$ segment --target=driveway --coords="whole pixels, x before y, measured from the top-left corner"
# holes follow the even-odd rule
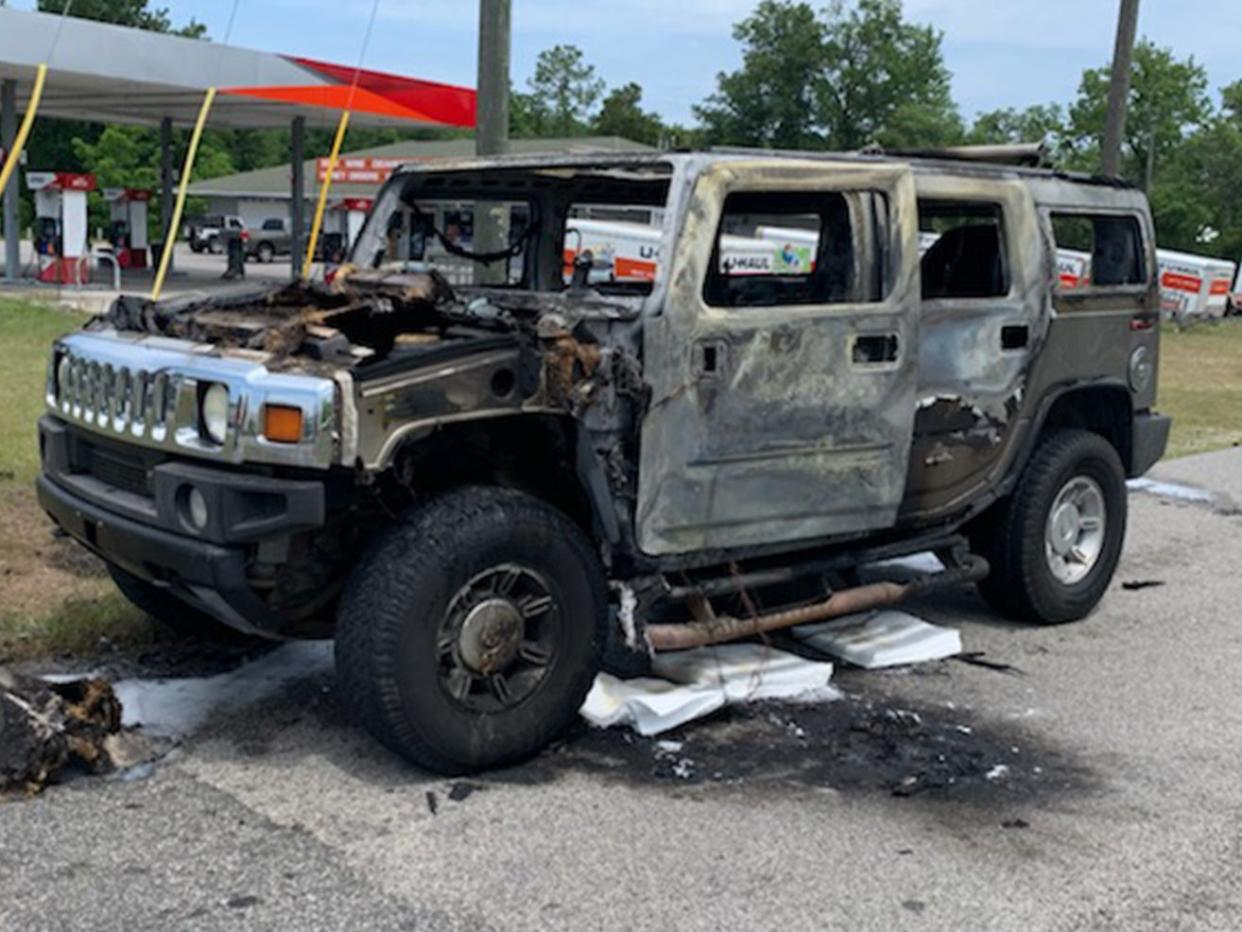
[[[307,651],[304,672],[272,699],[217,716],[142,779],[81,778],[28,802],[0,806],[0,928],[7,929],[681,929],[1237,929],[1242,927],[1242,515],[1242,450],[1180,460],[1159,470],[1163,483],[1196,482],[1222,496],[1194,501],[1165,486],[1133,493],[1128,546],[1114,586],[1101,609],[1083,624],[1043,629],[1013,626],[990,616],[969,590],[918,603],[913,611],[959,628],[966,648],[986,665],[949,661],[888,673],[838,672],[846,700],[825,706],[760,706],[725,713],[672,735],[682,746],[584,729],[525,767],[466,781],[435,778],[404,766],[341,718],[325,651]]]

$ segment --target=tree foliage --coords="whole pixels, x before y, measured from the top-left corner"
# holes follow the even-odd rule
[[[193,38],[205,38],[206,26],[192,19],[184,26],[174,30],[168,8],[151,9],[149,0],[38,0],[37,9],[43,12],[61,14],[68,8],[70,16],[163,33],[173,33]]]
[[[665,131],[664,126],[658,115],[641,108],[642,88],[637,83],[631,82],[611,91],[604,99],[599,112],[593,121],[592,130],[598,135],[617,136],[654,146],[660,145]]]
[[[958,143],[964,130],[951,94],[950,75],[942,54],[942,34],[933,28],[904,22],[901,0],[859,0],[856,7],[848,7],[840,0],[835,0],[827,10],[825,65],[819,85],[821,120],[834,147],[854,149],[875,141],[894,148]]]
[[[743,45],[743,64],[738,71],[718,74],[718,90],[694,110],[710,143],[752,145],[779,148],[820,148],[825,141],[816,113],[818,89],[824,64],[826,29],[808,3],[783,0],[763,0],[752,15],[734,26],[733,37]]]
[[[1123,152],[1123,174],[1137,181],[1145,179],[1149,164],[1154,168],[1182,143],[1189,132],[1205,124],[1212,112],[1206,72],[1193,58],[1178,60],[1170,49],[1159,47],[1144,39],[1135,48],[1133,60]],[[1087,167],[1096,163],[1103,134],[1111,65],[1084,71],[1076,100],[1069,109],[1069,128],[1079,165]]]
[[[585,134],[594,116],[594,109],[605,89],[605,82],[598,77],[593,66],[587,63],[581,50],[571,45],[557,45],[541,52],[537,58],[533,74],[528,82],[529,92],[516,102],[523,130],[535,135],[567,137]]]
[[[743,45],[742,68],[718,76],[718,90],[695,110],[710,141],[785,148],[857,148],[876,142],[889,147],[914,147],[960,142],[964,129],[951,95],[950,75],[944,63],[939,31],[905,22],[900,0],[860,0],[853,6],[836,0],[819,15],[808,3],[789,0],[763,0],[752,15],[735,26],[734,35]]]

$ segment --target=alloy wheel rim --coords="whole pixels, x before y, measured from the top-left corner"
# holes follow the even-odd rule
[[[522,703],[538,689],[555,662],[562,623],[561,612],[547,580],[537,572],[516,564],[502,564],[477,574],[457,591],[446,610],[437,636],[438,676],[441,687],[453,702],[474,713],[503,712]]]
[[[1049,512],[1045,529],[1045,556],[1053,576],[1064,585],[1075,585],[1087,577],[1098,563],[1104,548],[1107,514],[1104,493],[1098,482],[1087,476],[1080,475],[1070,479],[1058,493]]]

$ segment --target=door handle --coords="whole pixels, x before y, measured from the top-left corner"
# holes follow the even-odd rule
[[[692,351],[692,371],[695,378],[699,380],[708,380],[716,378],[723,369],[727,358],[727,344],[723,341],[702,341],[694,344]]]

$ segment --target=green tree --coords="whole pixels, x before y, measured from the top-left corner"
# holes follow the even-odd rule
[[[1045,105],[1034,105],[1021,110],[1007,108],[980,113],[976,117],[968,134],[968,143],[994,145],[1038,142],[1042,140],[1056,141],[1066,131],[1066,119],[1064,109],[1056,103]]]
[[[1158,47],[1145,38],[1135,47],[1123,150],[1123,175],[1131,180],[1144,183],[1154,178],[1161,164],[1183,141],[1191,131],[1207,122],[1212,112],[1206,70],[1193,59],[1179,60],[1170,49]],[[1106,66],[1084,72],[1076,100],[1069,110],[1069,130],[1075,166],[1087,170],[1098,168],[1098,154],[1104,126],[1111,67]]]
[[[733,37],[743,45],[743,66],[737,71],[717,75],[717,91],[694,110],[706,142],[717,144],[750,145],[780,148],[819,148],[825,143],[816,116],[817,87],[824,71],[825,30],[809,3],[786,0],[763,0],[749,17],[734,25]]]
[[[174,30],[167,8],[150,9],[149,0],[38,0],[37,9],[43,12],[61,14],[68,8],[69,16],[164,33],[173,33],[193,38],[206,38],[206,27],[192,19],[187,25]]]
[[[905,22],[900,0],[859,0],[855,7],[835,0],[818,16],[808,3],[789,0],[764,0],[752,15],[734,27],[734,37],[744,45],[742,69],[718,77],[718,91],[694,110],[709,141],[789,148],[857,148],[876,142],[889,147],[926,147],[960,142],[965,130],[951,95],[950,74],[944,63],[939,31]]]
[[[851,149],[876,141],[892,146],[936,145],[960,141],[963,134],[962,122],[951,96],[951,75],[943,60],[942,34],[933,28],[904,22],[901,0],[861,0],[850,9],[840,0],[835,0],[827,10],[825,70],[819,83],[821,119],[834,146]],[[938,126],[937,138],[915,137],[910,130],[928,133]]]
[[[665,127],[657,114],[643,110],[641,106],[642,88],[636,83],[632,82],[613,90],[605,97],[600,110],[593,123],[593,131],[598,135],[617,136],[654,146],[661,143]]]
[[[1237,195],[1242,186],[1242,80],[1222,89],[1222,109],[1170,152],[1163,162],[1149,194],[1155,216],[1159,243],[1166,247],[1222,256],[1236,261],[1242,257],[1242,202]]]
[[[540,53],[536,61],[534,72],[528,82],[529,92],[528,99],[518,104],[526,110],[535,134],[549,136],[570,136],[581,135],[588,131],[595,107],[605,88],[604,81],[597,76],[594,67],[585,62],[581,49],[571,45],[557,45]]]

